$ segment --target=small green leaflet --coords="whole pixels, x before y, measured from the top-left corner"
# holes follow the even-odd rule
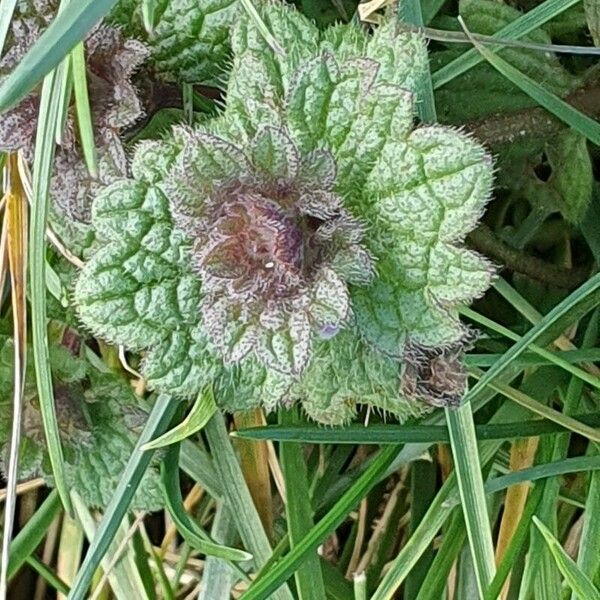
[[[202,429],[207,423],[216,411],[217,407],[214,398],[214,394],[212,386],[206,386],[199,394],[192,408],[187,416],[181,423],[158,438],[144,445],[143,451],[152,450],[170,445],[181,441]]]

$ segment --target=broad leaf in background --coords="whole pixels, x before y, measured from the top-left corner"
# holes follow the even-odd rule
[[[225,64],[230,54],[230,27],[242,10],[238,0],[156,0],[153,7],[151,24],[144,16],[145,3],[138,0],[120,0],[108,19],[122,27],[125,31],[142,39],[151,49],[151,64],[159,76],[166,79],[192,83],[210,83],[220,85],[219,79],[223,76]]]
[[[544,171],[550,170],[550,175],[545,174],[545,180],[540,180],[532,168],[523,188],[523,196],[529,201],[533,208],[548,213],[559,212],[567,222],[578,224],[585,215],[592,196],[594,179],[591,159],[589,153],[586,139],[579,133],[569,129],[556,136],[546,144],[545,151],[546,162]]]
[[[436,90],[436,105],[440,122],[459,123],[480,119],[489,115],[516,111],[536,105],[533,101],[489,65],[482,63]],[[576,87],[579,81],[562,66],[556,55],[529,50],[508,48],[497,53],[520,70],[538,81],[554,94],[563,97]],[[459,11],[470,32],[488,35],[492,35],[522,15],[519,10],[492,0],[460,0]],[[433,71],[437,70],[461,54],[465,50],[452,48],[439,52],[433,52],[431,58]],[[550,36],[543,30],[537,30],[523,37],[523,41],[544,44],[552,43]],[[453,26],[458,31],[462,30],[457,22]],[[478,98],[476,102],[470,101],[474,97]]]
[[[140,431],[148,415],[140,405],[127,382],[115,374],[98,372],[85,361],[74,356],[63,346],[54,343],[50,354],[54,379],[54,390],[59,428],[65,452],[65,473],[68,484],[79,493],[88,506],[102,508],[109,502]],[[51,469],[46,449],[32,365],[27,371],[19,477],[26,479],[42,476],[52,485]],[[2,336],[0,354],[0,448],[3,468],[6,462],[11,421],[9,406],[13,381],[12,372],[12,340]],[[141,510],[155,510],[163,506],[158,470],[153,466],[148,471],[134,500],[134,507]]]

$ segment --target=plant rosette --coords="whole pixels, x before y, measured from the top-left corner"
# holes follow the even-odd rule
[[[332,425],[349,421],[362,403],[406,419],[437,407],[458,404],[467,384],[462,360],[467,332],[458,319],[458,308],[482,294],[489,286],[494,273],[489,261],[463,246],[465,235],[476,226],[491,192],[493,175],[492,160],[475,140],[454,129],[435,125],[415,126],[415,90],[428,69],[425,40],[389,18],[372,35],[347,24],[319,31],[300,12],[268,2],[259,13],[281,48],[273,51],[249,16],[241,15],[232,31],[233,60],[223,113],[194,130],[178,127],[162,139],[140,142],[132,160],[131,177],[106,186],[95,198],[91,215],[97,243],[77,282],[74,297],[80,317],[95,336],[144,354],[142,370],[151,388],[189,398],[211,383],[220,407],[234,411],[261,405],[268,409],[299,400],[312,419]]]

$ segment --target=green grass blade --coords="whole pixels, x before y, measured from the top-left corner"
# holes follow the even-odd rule
[[[436,494],[438,465],[433,461],[427,459],[414,461],[411,466],[410,477],[410,528],[411,536],[421,522]],[[419,560],[408,576],[404,590],[404,600],[414,600],[422,587],[434,557],[433,543],[421,556]]]
[[[243,561],[251,559],[252,555],[247,552],[214,543],[184,509],[179,478],[179,448],[178,444],[173,444],[168,449],[161,465],[161,480],[165,495],[165,501],[167,509],[180,534],[191,546],[207,556],[213,556],[230,561]]]
[[[521,391],[504,384],[496,383],[490,383],[489,387],[532,412],[563,426],[564,428],[577,433],[595,442],[600,442],[600,430],[586,425],[574,418],[537,401]],[[482,377],[482,372],[472,368],[469,372],[476,377]]]
[[[350,487],[327,513],[293,549],[253,583],[244,596],[244,600],[261,600],[274,597],[270,595],[290,577],[294,571],[302,562],[308,552],[312,551],[332,532],[346,519],[348,514],[373,487],[395,458],[398,452],[398,447],[389,447],[381,451],[378,455],[369,465],[356,482]]]
[[[51,71],[56,67],[78,42],[82,40],[98,21],[104,17],[118,0],[79,0],[70,4],[68,8],[60,13],[27,53],[13,72],[9,75],[0,88],[0,112],[4,111],[17,103],[22,99]]]
[[[56,590],[65,595],[69,593],[70,589],[67,584],[54,573],[54,571],[34,555],[30,555],[27,559],[27,563],[47,582]]]
[[[63,504],[68,512],[72,512],[70,496],[63,469],[64,460],[56,414],[47,333],[46,282],[46,233],[51,175],[55,150],[55,132],[64,100],[57,91],[61,88],[60,68],[54,71],[44,80],[40,104],[35,145],[33,170],[29,268],[31,292],[31,321],[34,363],[39,400],[47,446],[54,480]]]
[[[578,4],[582,0],[548,0],[531,10],[498,31],[493,37],[504,39],[517,39],[526,35],[574,5]],[[485,59],[475,49],[471,49],[466,52],[432,74],[432,78],[434,89],[438,89],[450,81],[478,64]],[[491,48],[491,51],[500,50],[502,46]]]
[[[103,518],[91,543],[86,556],[72,587],[68,600],[84,600],[93,576],[101,561],[106,554],[115,535],[128,509],[137,488],[151,460],[153,451],[145,452],[141,449],[144,444],[164,432],[176,412],[179,402],[165,395],[161,395],[156,398],[155,403],[123,473],[110,503],[107,507]]]
[[[234,583],[234,573],[230,565],[225,561],[209,556],[205,563],[203,572],[201,589],[197,600],[230,600],[231,596],[231,589]],[[228,507],[224,502],[220,502],[216,509],[211,531],[211,536],[218,542],[228,544],[234,542],[236,535],[235,525]]]
[[[263,38],[275,53],[281,56],[285,56],[286,54],[285,50],[273,35],[257,11],[254,4],[251,0],[240,0],[241,5],[251,19]]]
[[[98,173],[97,160],[92,117],[88,92],[87,71],[85,56],[85,51],[83,42],[79,42],[71,52],[71,59],[73,83],[77,120],[82,151],[86,164],[89,173],[92,178],[96,178]]]
[[[578,556],[577,563],[582,572],[592,580],[600,567],[600,469],[591,474],[584,515],[584,522]],[[585,600],[584,597],[579,597],[579,600]],[[575,594],[572,600],[575,600]]]
[[[145,445],[144,450],[156,449],[173,444],[178,443],[202,429],[212,417],[217,409],[212,388],[212,386],[209,386],[201,391],[190,411],[184,420],[172,429],[153,441]]]
[[[180,468],[185,472],[213,497],[218,498],[222,497],[223,493],[221,482],[214,468],[213,462],[208,453],[202,450],[189,440],[186,440],[181,443],[180,456]]]
[[[558,351],[552,352],[559,360],[572,364],[579,364],[587,362],[600,362],[600,348],[592,348],[590,349],[585,349]],[[489,367],[496,363],[502,354],[494,353],[472,353],[465,356],[465,362],[468,366]],[[545,366],[551,364],[557,364],[556,359],[548,360],[528,352],[515,361],[520,367],[532,367]],[[521,337],[516,334],[515,335],[515,342]]]
[[[285,489],[289,491],[287,495],[286,514],[288,526],[288,533],[291,549],[295,548],[314,525],[313,518],[313,511],[309,489],[308,477],[303,448],[295,444],[283,443],[280,447],[280,460],[285,482]],[[325,591],[319,556],[316,551],[308,555],[295,573],[295,578],[298,597],[302,600],[308,600],[325,597]],[[299,418],[295,411],[287,412],[281,410],[281,422],[293,424],[297,422]]]
[[[493,579],[484,596],[484,600],[497,600],[507,578],[513,567],[515,561],[522,549],[529,535],[531,520],[537,509],[542,498],[545,488],[543,484],[537,485],[528,498],[525,507],[518,525],[506,549],[502,560],[498,566],[497,571]]]
[[[495,365],[491,367],[469,392],[470,397],[474,396],[511,365],[512,361],[522,354],[533,343],[560,319],[565,316],[579,304],[584,302],[589,297],[595,297],[600,289],[600,272],[591,278],[557,305],[546,315],[515,344],[509,349]]]
[[[456,510],[451,517],[449,522],[443,532],[443,536],[442,543],[435,555],[434,559],[419,591],[416,600],[436,600],[444,597],[444,591],[448,577],[455,561],[458,556],[466,538],[466,531],[462,511]]]
[[[418,527],[410,537],[394,560],[393,560],[371,600],[390,600],[395,597],[396,592],[422,554],[429,546],[437,533],[453,510],[450,502],[456,494],[456,476],[453,472],[441,487]],[[518,407],[506,404],[501,407],[493,418],[495,422],[513,421],[525,412]],[[496,454],[503,442],[489,441],[481,445],[480,455],[482,464],[487,464]],[[427,449],[417,445],[410,445],[405,447],[406,452],[401,452],[399,458],[406,459],[408,455],[420,455]]]
[[[4,47],[7,35],[9,29],[16,5],[18,0],[0,0],[0,56],[4,54]]]
[[[485,59],[500,73],[547,110],[565,123],[584,136],[593,143],[600,146],[600,123],[589,117],[546,89],[538,83],[495,54],[471,37],[472,42]]]
[[[130,526],[129,519],[125,516],[117,525],[114,536],[108,549],[101,558],[100,566],[107,575],[112,592],[116,600],[157,600],[153,592],[149,593],[145,587],[135,557],[135,552],[128,538]],[[80,496],[75,491],[72,495],[72,500],[77,520],[80,524],[87,539],[93,543],[98,531],[98,524]],[[119,558],[115,563],[115,557]]]
[[[245,481],[240,466],[233,449],[228,435],[223,416],[217,412],[206,426],[205,431],[208,440],[215,469],[219,476],[222,489],[222,497],[228,504],[245,548],[253,554],[255,566],[261,567],[267,563],[272,556],[272,549]],[[285,586],[272,595],[273,600],[292,600],[291,592]]]
[[[319,426],[309,425],[293,426],[275,425],[249,428],[236,431],[234,437],[248,439],[317,444],[387,445],[402,443],[447,443],[450,439],[447,427],[440,425],[417,425],[371,424],[367,427],[355,423],[341,428],[325,429]],[[504,440],[525,438],[564,432],[570,429],[561,424],[538,419],[508,423],[475,425],[476,436],[480,440]],[[572,416],[575,420],[591,427],[600,427],[600,413],[588,413]]]
[[[53,490],[36,511],[11,542],[10,549],[10,555],[7,572],[8,580],[13,578],[26,561],[29,556],[34,552],[41,542],[61,508],[61,504],[59,496],[56,490]]]
[[[533,521],[541,533],[555,561],[558,568],[573,591],[579,596],[588,600],[600,600],[600,592],[587,576],[567,554],[557,539],[553,536],[551,532],[538,518],[534,516]]]
[[[578,472],[596,471],[600,470],[600,456],[587,456],[583,457],[573,457],[542,464],[512,472],[508,474],[494,478],[485,483],[484,487],[486,494],[496,493],[511,486],[516,484]]]
[[[465,521],[479,592],[481,596],[493,578],[495,571],[494,550],[481,468],[479,460],[479,453],[470,403],[466,403],[455,409],[446,409],[446,416],[455,468]]]
[[[534,344],[529,344],[528,349],[532,352],[570,373],[595,388],[600,390],[600,378],[597,377],[563,359],[560,355],[539,347]],[[464,307],[460,313],[479,324],[489,328],[517,343],[521,337],[510,330],[478,313],[469,308]]]
[[[447,502],[456,484],[456,479],[453,474],[444,483],[417,527],[405,544],[400,552],[392,562],[390,567],[372,596],[370,600],[390,600],[395,597],[396,591],[400,586],[424,552],[429,548],[435,536],[451,513]]]

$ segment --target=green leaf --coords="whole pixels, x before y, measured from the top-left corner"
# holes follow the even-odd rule
[[[393,19],[386,20],[371,36],[351,26],[339,26],[322,33],[301,14],[277,2],[257,6],[260,23],[243,13],[232,30],[233,65],[224,112],[195,132],[177,128],[162,141],[144,141],[138,148],[132,162],[132,178],[104,189],[95,200],[92,223],[99,241],[76,283],[74,296],[80,317],[96,336],[145,354],[141,369],[151,387],[184,397],[195,396],[212,381],[218,406],[232,410],[259,405],[272,409],[288,394],[303,401],[310,415],[327,423],[341,423],[352,417],[359,401],[406,418],[429,410],[426,405],[400,391],[401,372],[396,360],[403,357],[408,343],[436,354],[456,342],[457,370],[464,331],[458,320],[457,306],[482,294],[490,283],[492,271],[487,261],[462,247],[464,237],[475,225],[488,198],[492,179],[491,161],[482,148],[463,134],[440,127],[414,128],[414,92],[427,72],[426,48],[421,35],[401,30]],[[226,296],[213,297],[210,290],[211,276],[197,267],[203,238],[194,228],[204,219],[201,194],[235,178],[283,177],[300,164],[302,186],[325,180],[334,194],[352,214],[345,229],[359,241],[334,257],[332,271],[321,269],[310,283],[310,318],[296,309],[290,318],[267,314],[258,327],[252,307],[229,303]],[[366,361],[366,367],[339,345],[337,331],[352,328],[350,300],[361,332],[377,349],[363,348],[356,330],[345,337]],[[260,29],[266,27],[286,55],[273,52]],[[377,279],[369,287],[360,267],[372,275],[371,254],[377,261]],[[362,228],[369,231],[370,253],[359,245]],[[332,373],[342,380],[349,371],[348,383],[335,392]],[[264,135],[265,125],[288,131],[283,135]],[[313,341],[324,362],[309,361]],[[259,143],[254,152],[246,149],[259,131]],[[342,278],[347,275],[354,286],[349,295]],[[232,367],[223,364],[220,355],[240,363]],[[341,226],[336,238],[332,246],[343,245]],[[328,236],[327,226],[318,230]]]
[[[581,571],[577,565],[567,554],[557,539],[553,536],[551,532],[538,518],[534,516],[533,521],[543,536],[550,551],[557,565],[569,586],[577,595],[588,600],[600,600],[600,590],[597,589],[589,578]]]
[[[592,197],[594,181],[592,162],[588,151],[586,138],[582,134],[572,130],[566,130],[555,137],[546,146],[546,154],[551,173],[547,181],[543,183],[538,180],[530,184],[529,189],[525,189],[525,196],[529,199],[533,206],[549,212],[557,211],[570,223],[579,224],[585,215]]]
[[[366,208],[370,223],[377,223],[381,231],[380,236],[373,236],[371,250],[379,257],[378,270],[379,276],[369,288],[356,288],[353,294],[359,328],[369,341],[386,353],[396,357],[402,356],[407,338],[420,345],[433,346],[452,344],[462,340],[464,331],[458,319],[457,306],[481,295],[490,284],[493,271],[487,260],[460,246],[460,242],[477,221],[487,201],[492,183],[490,159],[479,145],[457,132],[437,126],[416,128],[406,139],[390,138],[381,150],[365,186],[366,194],[378,200]]]
[[[0,112],[4,111],[17,103],[31,90],[71,51],[78,42],[82,40],[97,22],[116,4],[117,0],[96,0],[85,2],[73,2],[68,9],[61,12],[24,57],[16,68],[0,86]]]
[[[63,467],[65,480],[69,490],[77,492],[89,507],[103,508],[108,504],[121,477],[135,442],[136,435],[147,416],[147,412],[140,404],[127,381],[111,372],[101,374],[86,362],[73,356],[62,346],[53,343],[50,349],[50,366],[53,374],[53,387],[58,431],[65,448]],[[21,448],[20,477],[44,477],[50,485],[55,485],[47,446],[42,433],[42,417],[36,390],[35,375],[32,368],[27,372],[26,387],[27,393],[24,408],[25,418]],[[0,444],[3,458],[6,453],[7,434],[11,420],[9,411],[5,410],[12,384],[12,340],[2,341],[0,348]],[[131,505],[138,510],[156,510],[162,506],[157,468],[151,467],[145,475]]]
[[[168,450],[161,465],[161,476],[167,508],[180,534],[191,546],[205,555],[217,557],[229,561],[243,561],[252,559],[252,555],[247,552],[215,543],[190,516],[186,511],[182,500],[179,476],[179,444],[172,444]]]
[[[200,394],[185,419],[178,425],[163,435],[144,446],[143,450],[148,450],[155,449],[177,443],[199,431],[204,427],[216,411],[217,407],[215,403],[212,387],[207,387]]]
[[[226,62],[230,54],[230,28],[240,15],[240,3],[236,0],[146,0],[142,3],[135,0],[121,0],[110,16],[110,20],[120,25],[133,36],[141,38],[151,49],[151,62],[154,68],[163,78],[190,83],[219,83]]]

